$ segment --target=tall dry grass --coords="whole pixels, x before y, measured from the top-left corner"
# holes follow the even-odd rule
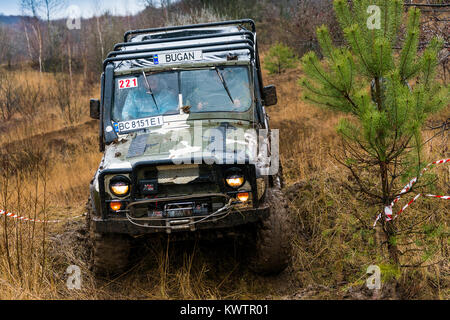
[[[69,98],[84,103],[83,114],[69,125],[64,110],[59,109],[55,103],[55,96],[58,79],[50,74],[40,74],[30,71],[21,71],[10,74],[17,88],[25,88],[37,92],[36,99],[41,102],[34,104],[35,110],[18,110],[11,119],[5,122],[0,130],[0,192],[0,208],[24,217],[44,220],[63,219],[85,212],[81,204],[85,202],[89,183],[101,156],[98,152],[97,140],[93,133],[96,126],[95,122],[87,122],[89,94],[80,98],[81,89],[69,93]],[[0,232],[0,294],[0,298],[34,299],[46,297],[56,297],[54,290],[56,288],[53,261],[48,251],[50,230],[55,227],[45,223],[26,222],[1,215]],[[91,92],[97,92],[99,88],[93,88]]]

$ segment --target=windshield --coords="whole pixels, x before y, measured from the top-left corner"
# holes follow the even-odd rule
[[[225,111],[243,112],[249,109],[252,103],[248,67],[215,67],[204,69],[184,70],[144,74],[138,74],[116,77],[114,105],[112,115],[114,121],[124,121],[161,115],[179,114],[179,101],[181,97],[182,107],[189,106],[189,112],[212,112]]]

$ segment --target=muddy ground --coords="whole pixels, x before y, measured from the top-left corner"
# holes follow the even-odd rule
[[[90,269],[91,254],[88,234],[84,217],[65,223],[60,231],[50,233],[49,241],[50,255],[54,263],[57,278],[62,284],[68,278],[63,269],[72,264],[81,267],[83,278],[83,287],[78,294],[61,286],[60,293],[62,297],[71,298],[75,297],[92,299],[244,299],[292,300],[313,299],[372,299],[377,298],[390,299],[389,288],[384,288],[383,293],[370,291],[364,285],[348,286],[345,282],[335,288],[321,285],[304,285],[292,264],[279,275],[261,277],[251,272],[245,264],[245,254],[240,246],[240,242],[234,239],[226,238],[213,241],[200,239],[185,241],[168,242],[167,236],[138,239],[134,243],[129,270],[123,274],[108,278],[94,276]]]

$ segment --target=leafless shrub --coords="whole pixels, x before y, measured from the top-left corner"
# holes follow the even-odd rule
[[[179,25],[192,24],[212,22],[227,20],[229,19],[225,15],[221,15],[217,13],[211,9],[206,7],[200,8],[202,9],[191,8],[189,12],[178,12],[174,14],[171,14],[168,21],[168,25]]]
[[[290,33],[296,36],[291,40],[296,44],[297,50],[300,56],[311,50],[319,52],[319,48],[316,36],[316,29],[320,26],[324,24],[328,26],[333,37],[333,40],[338,41],[342,40],[339,30],[337,21],[334,13],[332,0],[298,0],[297,14],[293,26],[295,30],[290,30]]]
[[[442,79],[446,82],[448,75],[450,72],[449,64],[450,58],[450,50],[448,46],[450,42],[450,25],[448,22],[448,11],[443,11],[442,8],[433,8],[430,10],[422,10],[422,16],[423,15],[421,27],[421,35],[422,33],[421,42],[423,43],[427,43],[434,37],[439,37],[443,39],[445,43],[445,48],[440,52],[439,59],[440,67],[441,71],[440,74]]]
[[[0,118],[4,121],[10,120],[17,110],[18,103],[20,100],[21,94],[20,90],[22,89],[16,83],[16,78],[7,73],[1,73],[0,76]]]
[[[33,85],[28,81],[20,81],[18,77],[9,73],[0,74],[0,118],[5,121],[10,120],[15,114],[19,114],[25,118],[30,119],[34,116],[45,99],[44,95],[39,86]]]
[[[42,103],[46,100],[44,95],[39,86],[34,86],[27,81],[25,81],[18,89],[20,92],[20,97],[18,103],[18,112],[25,118],[30,119],[34,117],[39,110]]]
[[[60,112],[65,122],[69,124],[73,124],[80,120],[82,114],[82,110],[81,106],[80,101],[77,100],[77,90],[74,88],[73,81],[67,74],[57,74],[55,77],[56,81],[55,88],[52,93]]]

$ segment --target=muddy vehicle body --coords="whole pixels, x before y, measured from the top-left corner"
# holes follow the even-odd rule
[[[215,233],[251,230],[249,264],[257,272],[268,274],[280,272],[287,266],[290,256],[290,231],[291,225],[287,204],[281,191],[282,178],[278,162],[277,136],[270,130],[265,107],[276,103],[275,86],[263,87],[256,38],[255,24],[251,19],[233,21],[152,29],[133,30],[125,33],[124,42],[116,44],[103,64],[104,71],[101,78],[101,100],[91,100],[90,111],[91,117],[100,120],[99,133],[100,150],[104,155],[91,183],[87,217],[93,248],[93,267],[97,273],[117,273],[127,267],[130,241],[134,237],[155,234],[195,234],[206,230]]]

